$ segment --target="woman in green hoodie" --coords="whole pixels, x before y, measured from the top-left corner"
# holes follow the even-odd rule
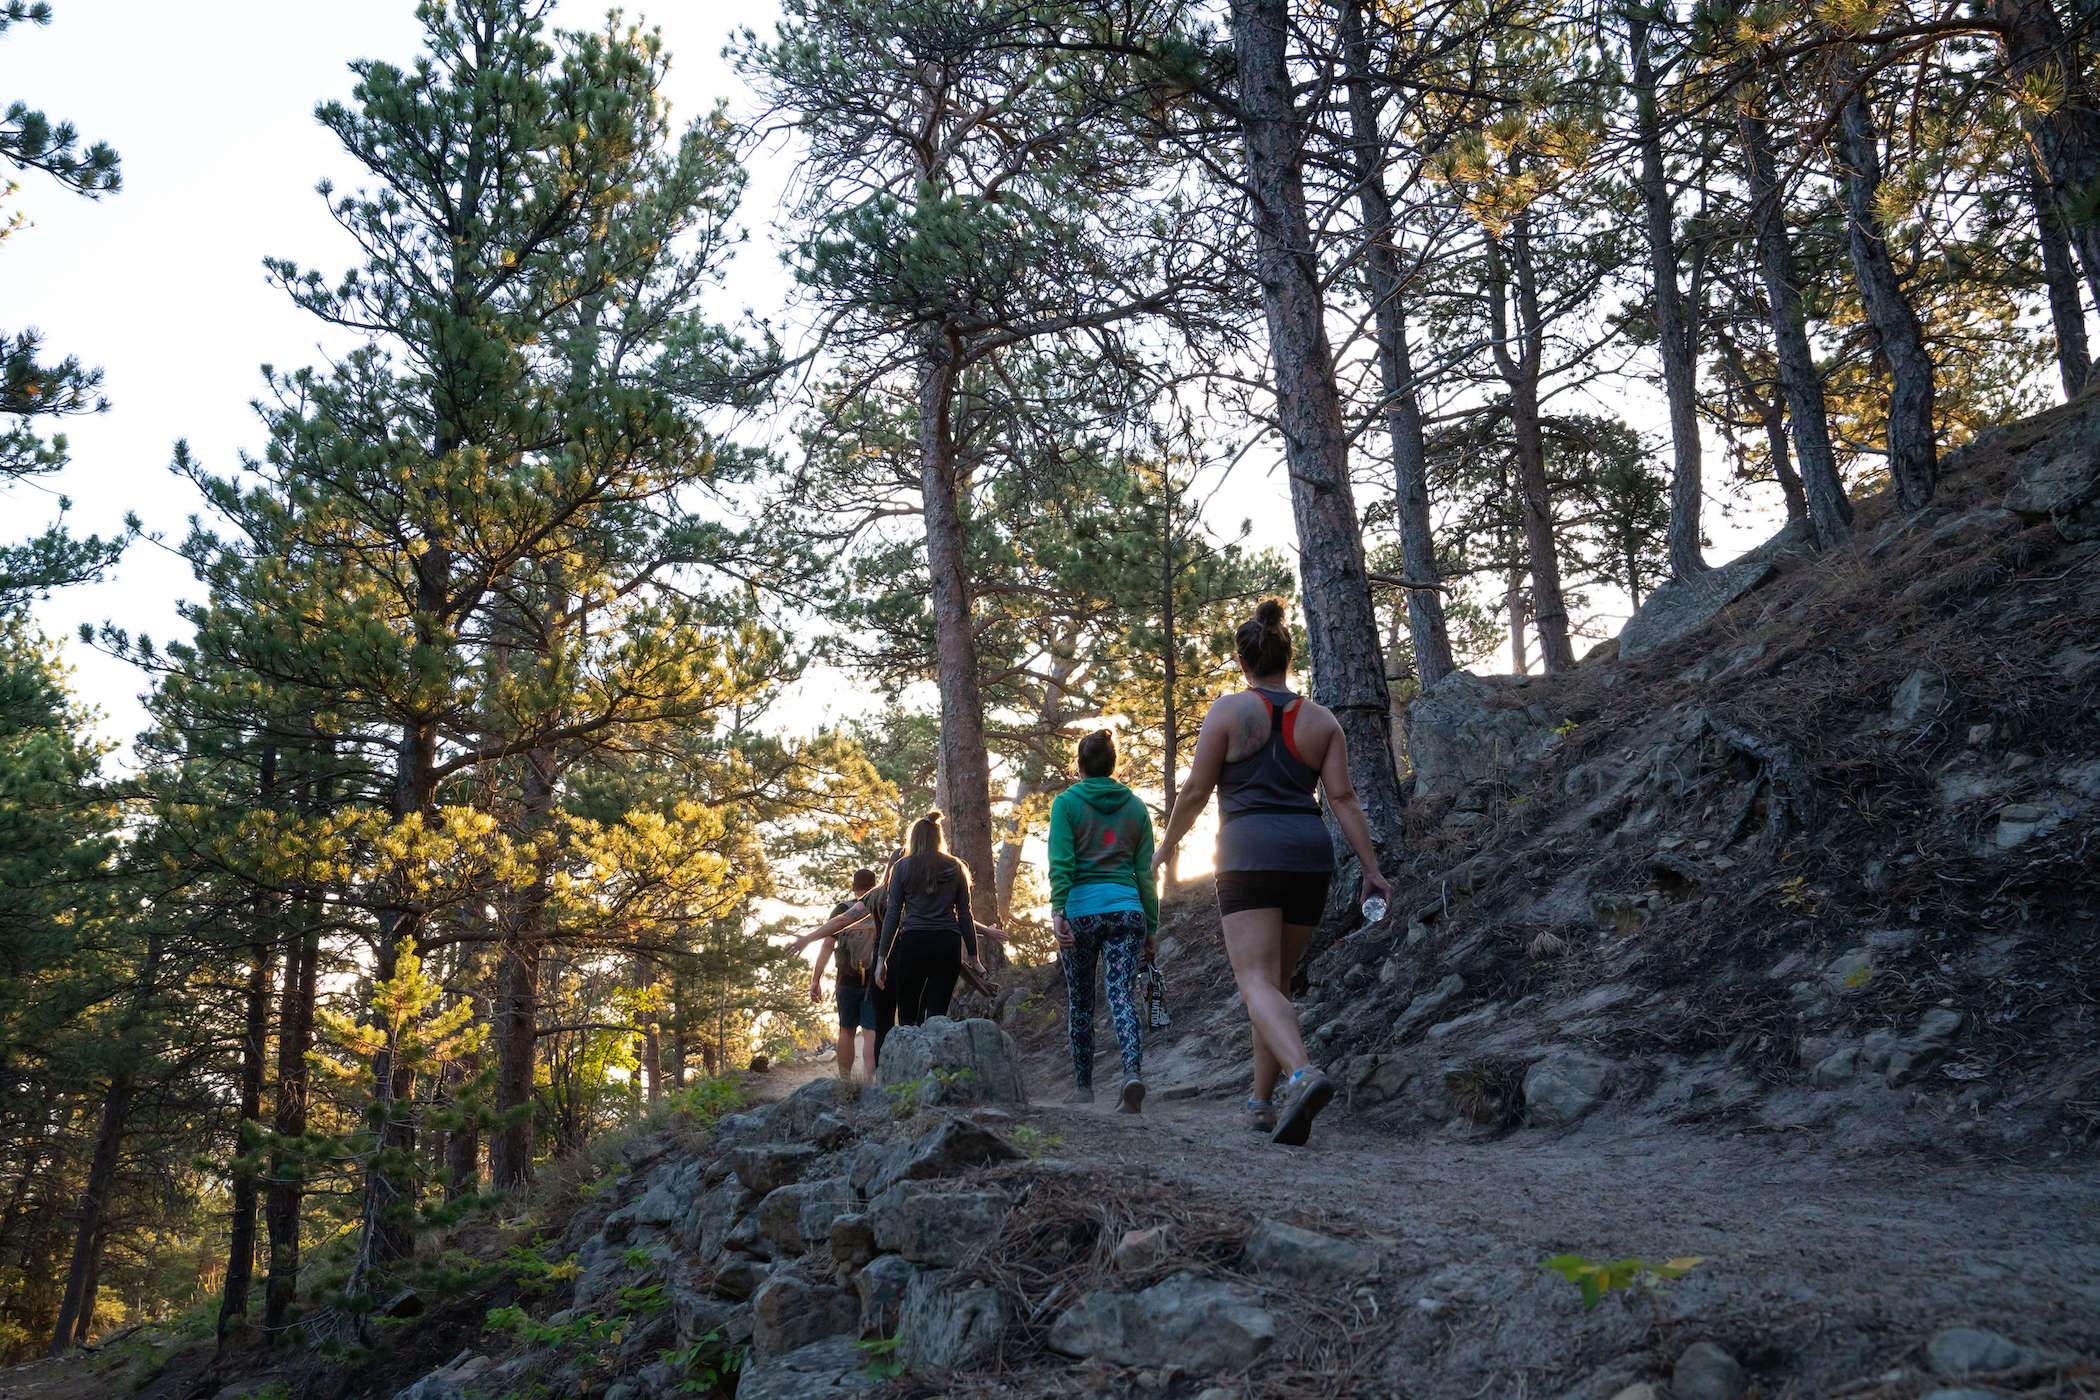
[[[1142,958],[1150,958],[1157,934],[1158,906],[1152,864],[1154,837],[1150,813],[1135,793],[1112,777],[1117,757],[1112,734],[1100,729],[1082,739],[1077,752],[1082,780],[1058,796],[1051,809],[1049,844],[1051,903],[1069,997],[1069,1024],[1075,1079],[1071,1102],[1092,1102],[1094,979],[1097,961],[1105,962],[1105,987],[1125,1074],[1117,1111],[1138,1114],[1146,1091],[1141,1076],[1141,1028],[1134,988]]]

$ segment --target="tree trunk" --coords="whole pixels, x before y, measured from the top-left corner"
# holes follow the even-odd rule
[[[1644,209],[1657,332],[1673,444],[1673,470],[1666,542],[1672,578],[1685,579],[1708,570],[1701,551],[1702,449],[1696,406],[1696,364],[1693,335],[1678,280],[1680,259],[1674,233],[1674,202],[1668,187],[1656,95],[1658,82],[1653,59],[1651,17],[1644,0],[1637,0],[1626,8],[1632,54],[1637,136],[1640,153],[1640,191]]]
[[[1239,64],[1240,104],[1256,238],[1255,263],[1266,319],[1297,536],[1314,696],[1334,712],[1347,741],[1352,779],[1374,834],[1382,841],[1399,838],[1401,810],[1384,665],[1349,473],[1348,447],[1324,324],[1320,282],[1305,203],[1300,135],[1305,125],[1294,106],[1287,54],[1289,24],[1285,0],[1232,0],[1232,33]]]
[[[100,1270],[106,1255],[108,1231],[106,1223],[94,1242],[90,1271],[84,1288],[81,1306],[75,1323],[73,1341],[74,1345],[84,1345],[90,1340],[99,1291]]]
[[[2041,166],[2096,303],[2100,303],[2100,224],[2089,214],[2072,218],[2073,212],[2086,209],[2088,193],[2100,185],[2100,113],[2082,89],[2083,65],[2074,39],[2066,33],[2049,0],[1992,0],[1988,12],[2001,27],[1999,37],[2005,61],[2005,81],[2015,86],[2033,82],[2063,97],[2049,111],[2024,117],[2034,154]]]
[[[1163,814],[1172,815],[1178,788],[1179,716],[1177,702],[1177,636],[1174,597],[1176,576],[1174,483],[1170,464],[1162,463],[1162,577],[1161,581],[1162,653],[1162,776]],[[1171,888],[1178,882],[1178,850],[1169,850],[1165,866],[1166,885]]]
[[[260,1116],[267,1047],[273,949],[267,942],[252,945],[245,987],[245,1021],[241,1061],[238,1154],[247,1161],[237,1162],[232,1181],[232,1210],[226,1271],[216,1332],[221,1344],[245,1317],[254,1271],[257,1234],[257,1174],[251,1156],[260,1150]]]
[[[549,855],[538,856],[534,882],[511,898],[497,972],[497,1001],[492,1019],[497,1058],[495,1104],[499,1121],[488,1142],[491,1183],[499,1190],[514,1191],[530,1183],[533,1176],[534,1126],[532,1120],[536,1063],[539,968],[544,943]],[[550,750],[534,749],[525,756],[519,824],[526,834],[540,831],[552,809],[556,762]]]
[[[307,1128],[309,1072],[305,1057],[312,1039],[319,945],[318,932],[308,931],[289,957],[285,972],[279,1019],[278,1067],[271,1156],[265,1214],[269,1240],[264,1326],[274,1346],[284,1341],[295,1301],[300,1260],[299,1217],[304,1183],[285,1145],[303,1136]],[[309,925],[319,911],[306,909]]]
[[[2067,228],[2045,174],[2036,168],[2030,181],[2046,286],[2056,340],[2059,369],[2067,400],[2079,396],[2089,381],[2091,369],[2082,292],[2073,258]]]
[[[1364,233],[1366,278],[1374,309],[1375,329],[1395,483],[1396,516],[1406,580],[1425,586],[1407,591],[1406,610],[1418,677],[1424,690],[1455,671],[1441,596],[1433,587],[1439,580],[1427,480],[1426,443],[1411,363],[1392,208],[1386,187],[1378,101],[1372,77],[1371,51],[1364,14],[1367,0],[1340,0],[1339,16],[1348,74],[1348,107]]]
[[[1759,402],[1759,412],[1766,433],[1769,461],[1776,481],[1781,489],[1789,522],[1808,519],[1807,505],[1801,478],[1792,465],[1788,444],[1784,402],[1775,394],[1771,402]]]
[[[444,1170],[446,1200],[453,1200],[476,1193],[480,1186],[481,1133],[473,1106],[464,1102],[472,1082],[480,1069],[480,1056],[476,1054],[462,1057],[446,1066],[449,1105],[461,1120],[446,1133]]]
[[[962,861],[976,890],[991,895],[993,908],[982,912],[986,922],[1003,922],[1006,912],[998,907],[990,809],[989,764],[974,626],[973,589],[968,567],[959,473],[951,422],[956,357],[947,345],[929,344],[923,348],[917,394],[920,459],[930,596],[937,634],[937,682],[941,712],[940,751],[946,838],[949,850]]]
[[[1527,594],[1523,586],[1525,575],[1521,569],[1513,568],[1509,571],[1506,598],[1513,674],[1521,675],[1529,673],[1529,663],[1526,650],[1525,628],[1528,624]]]
[[[1923,509],[1934,493],[1938,471],[1934,424],[1935,374],[1919,320],[1894,265],[1876,203],[1881,180],[1879,139],[1868,103],[1865,78],[1851,58],[1842,54],[1833,68],[1834,134],[1839,155],[1851,261],[1876,347],[1890,377],[1891,389],[1887,418],[1887,441],[1890,473],[1899,503],[1907,510]]]
[[[1547,472],[1539,390],[1544,343],[1527,215],[1519,215],[1512,224],[1508,258],[1498,238],[1487,241],[1495,360],[1508,389],[1520,511],[1531,580],[1531,618],[1538,635],[1541,660],[1546,674],[1562,674],[1575,666],[1562,587],[1550,481]]]
[[[109,1086],[86,1184],[80,1201],[66,1286],[52,1330],[50,1355],[60,1356],[73,1342],[76,1325],[86,1310],[91,1283],[98,1271],[100,1249],[105,1238],[111,1196],[136,1085],[137,1057],[128,1043],[142,1026],[155,983],[161,951],[158,932],[149,935],[146,951],[118,1036],[121,1051]]]
[[[1799,461],[1806,509],[1819,547],[1828,548],[1844,542],[1851,533],[1852,511],[1838,475],[1830,440],[1823,382],[1808,339],[1800,287],[1767,122],[1747,100],[1738,108],[1738,128],[1743,150],[1748,195],[1762,273],[1767,292],[1776,358]]]

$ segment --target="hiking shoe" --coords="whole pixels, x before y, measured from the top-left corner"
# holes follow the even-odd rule
[[[1064,1097],[1063,1103],[1070,1105],[1091,1105],[1094,1101],[1094,1094],[1091,1086],[1077,1086]]]
[[[1266,1134],[1273,1132],[1277,1123],[1272,1100],[1250,1100],[1244,1104],[1244,1112],[1248,1126],[1254,1131]]]
[[[1307,1140],[1313,1119],[1333,1097],[1334,1089],[1332,1081],[1318,1068],[1309,1066],[1292,1077],[1286,1088],[1283,1107],[1272,1135],[1272,1141],[1281,1145],[1302,1146]]]
[[[1142,1105],[1146,1092],[1146,1087],[1140,1078],[1132,1078],[1125,1081],[1121,1091],[1117,1112],[1128,1114],[1138,1114],[1142,1112]]]

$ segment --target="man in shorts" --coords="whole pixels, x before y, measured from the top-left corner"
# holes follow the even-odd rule
[[[832,961],[838,1014],[837,1076],[850,1083],[856,1060],[856,1040],[867,1078],[872,1081],[875,1072],[877,1023],[871,978],[873,948],[879,920],[865,915],[861,919],[824,935],[810,984],[811,1002],[821,1005],[823,972],[827,959]],[[854,872],[851,897],[835,906],[827,930],[857,905],[866,903],[877,886],[874,871],[864,868]]]

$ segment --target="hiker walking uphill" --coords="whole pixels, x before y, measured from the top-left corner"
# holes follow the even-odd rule
[[[1092,1103],[1094,981],[1097,962],[1104,964],[1106,994],[1125,1073],[1117,1111],[1140,1113],[1145,1091],[1141,1075],[1142,1030],[1133,988],[1142,957],[1148,961],[1157,942],[1158,914],[1152,821],[1143,801],[1113,776],[1117,756],[1112,734],[1100,729],[1082,738],[1077,751],[1082,780],[1059,795],[1052,806],[1049,827],[1050,904],[1069,998],[1069,1029],[1075,1084],[1070,1101]]]
[[[878,1019],[877,1052],[895,1024],[920,1025],[930,1016],[945,1015],[966,959],[981,974],[976,927],[972,917],[969,879],[963,864],[944,849],[940,814],[934,811],[913,824],[907,855],[891,867],[874,975]]]
[[[1216,700],[1204,718],[1187,783],[1173,809],[1155,866],[1163,863],[1199,816],[1216,788],[1221,811],[1214,866],[1225,943],[1254,1037],[1254,1080],[1247,1108],[1249,1124],[1292,1146],[1305,1143],[1313,1119],[1332,1097],[1334,1085],[1306,1054],[1288,981],[1323,911],[1334,868],[1334,849],[1315,793],[1323,788],[1330,811],[1362,865],[1362,897],[1390,898],[1390,886],[1379,870],[1367,821],[1350,780],[1345,738],[1331,711],[1287,689],[1293,645],[1281,603],[1271,598],[1236,630],[1236,652],[1249,689]],[[1288,1072],[1280,1113],[1274,1106],[1275,1081]]]
[[[873,990],[869,984],[880,915],[878,898],[875,911],[864,909],[857,921],[816,940],[824,943],[815,962],[810,983],[811,1002],[820,1004],[823,969],[828,958],[832,963],[838,1019],[837,1076],[851,1082],[856,1058],[856,1040],[869,1080],[875,1075],[877,1018]],[[877,882],[872,870],[860,869],[853,876],[851,897],[832,908],[834,921],[873,896]]]

